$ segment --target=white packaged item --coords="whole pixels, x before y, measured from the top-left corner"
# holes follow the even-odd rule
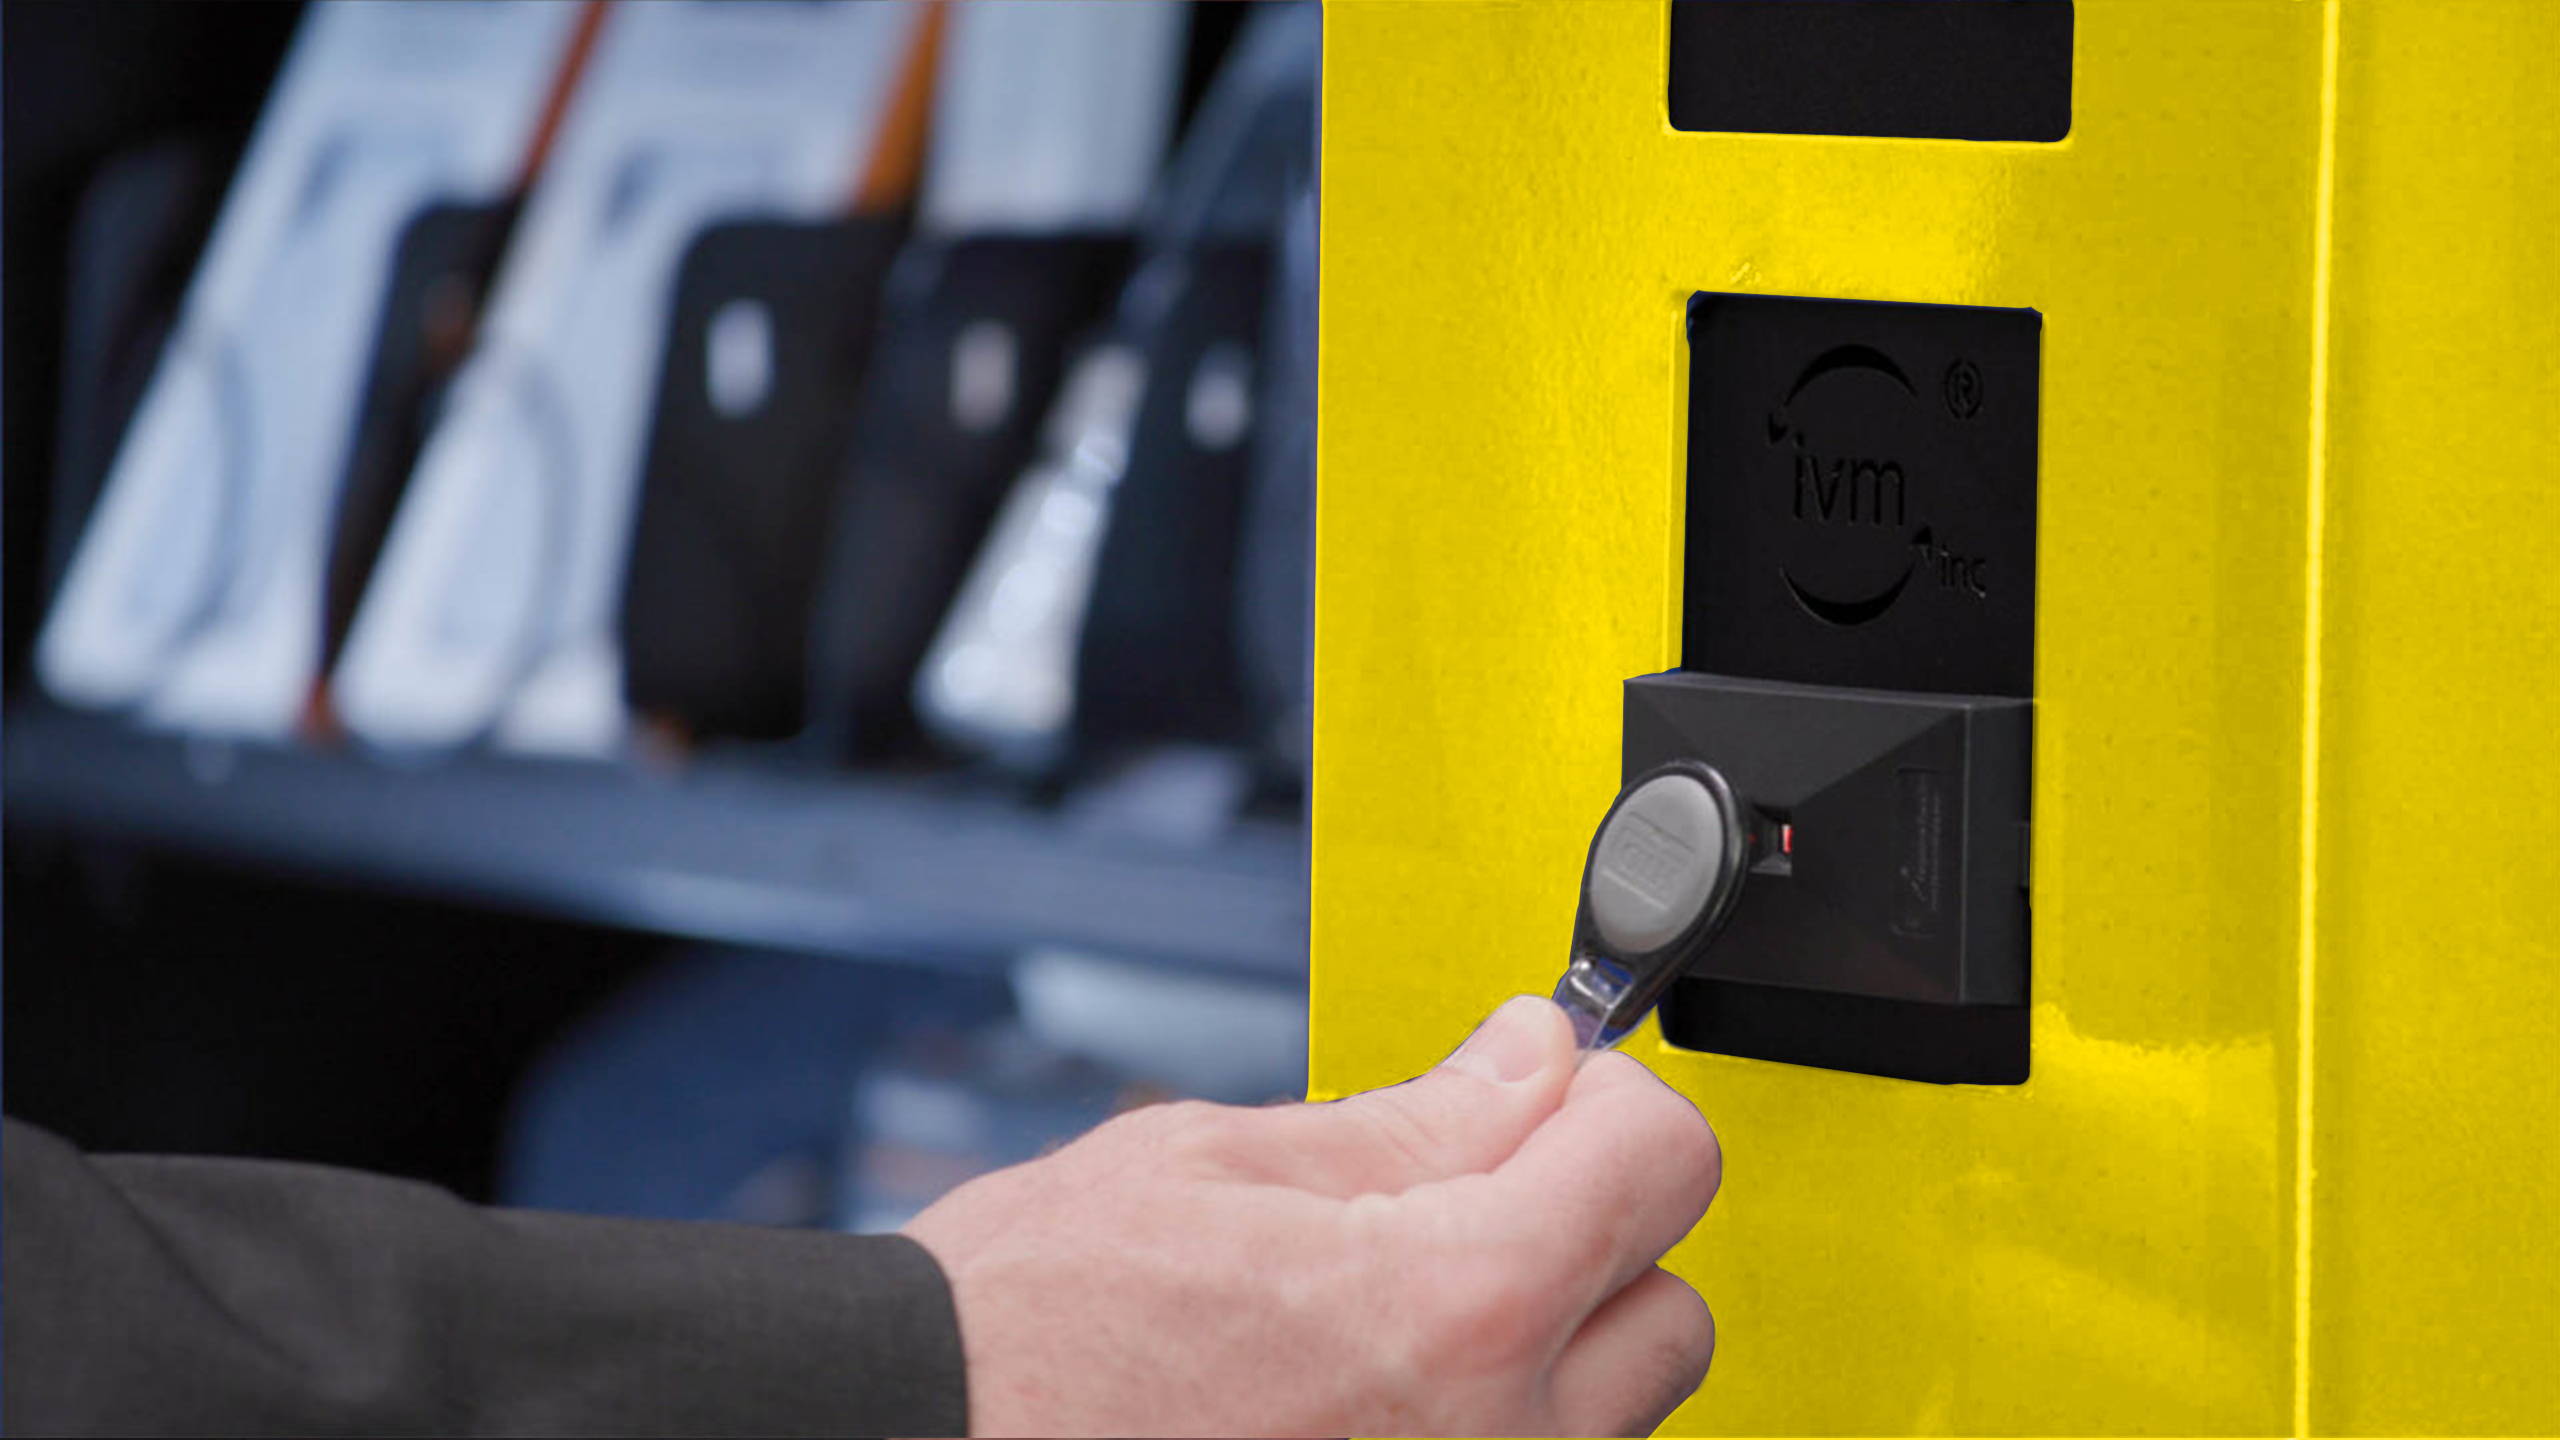
[[[1125,472],[1148,374],[1144,358],[1134,345],[1097,344],[1078,358],[1044,427],[1041,455],[1010,491],[914,679],[915,704],[938,735],[1023,770],[1040,770],[1059,758],[1073,714],[1077,649],[1115,492]]]
[[[431,205],[495,203],[523,181],[584,12],[578,6],[511,0],[501,3],[316,4],[299,31],[191,284],[155,374],[127,430],[38,644],[36,670],[47,691],[70,704],[109,708],[144,702],[155,721],[231,734],[289,734],[311,690],[320,653],[327,546],[371,350],[401,233]]]
[[[1125,230],[1135,226],[1161,165],[1177,99],[1187,12],[1172,0],[970,0],[956,8],[935,103],[933,138],[920,203],[919,226],[932,233],[1053,233]]]
[[[925,14],[920,5],[883,3],[624,6],[612,14],[499,275],[479,349],[457,377],[446,414],[429,438],[332,682],[339,714],[358,737],[387,748],[443,748],[493,732],[501,747],[570,755],[611,754],[626,730],[616,623],[654,393],[679,265],[689,245],[708,225],[739,220],[821,220],[850,211]]]

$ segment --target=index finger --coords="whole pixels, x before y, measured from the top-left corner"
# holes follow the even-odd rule
[[[1593,1307],[1642,1274],[1701,1220],[1720,1186],[1722,1158],[1716,1135],[1696,1107],[1631,1057],[1612,1051],[1594,1055],[1581,1068],[1562,1103],[1489,1178],[1493,1194],[1547,1220],[1556,1240],[1546,1251],[1574,1272],[1557,1276],[1558,1284],[1580,1286]]]

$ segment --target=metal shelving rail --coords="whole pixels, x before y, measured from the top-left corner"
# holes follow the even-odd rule
[[[23,704],[0,722],[0,812],[12,829],[49,828],[344,883],[687,938],[861,957],[985,963],[1042,943],[1289,983],[1303,977],[1307,912],[1303,831],[1285,822],[1244,818],[1198,844],[1114,832],[950,777],[826,775],[709,761],[669,776],[598,764],[470,756],[406,766],[367,756],[172,736],[42,704]]]

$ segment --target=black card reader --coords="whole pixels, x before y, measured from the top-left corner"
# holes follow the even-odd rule
[[[1701,293],[1691,300],[1682,668],[1627,681],[1623,770],[1629,778],[1684,759],[1710,765],[1750,800],[1753,865],[1720,935],[1697,952],[1659,1004],[1662,1033],[1674,1046],[1900,1078],[1965,1083],[2020,1083],[2029,1072],[2029,841],[2041,318],[2034,310]]]

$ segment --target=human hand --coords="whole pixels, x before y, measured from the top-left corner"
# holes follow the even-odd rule
[[[1327,1103],[1243,1109],[1185,1101],[1124,1114],[1050,1156],[982,1177],[951,1192],[906,1227],[939,1261],[951,1283],[966,1355],[971,1432],[981,1435],[1581,1435],[1647,1433],[1703,1381],[1714,1346],[1713,1320],[1698,1294],[1655,1262],[1702,1217],[1721,1179],[1719,1144],[1698,1110],[1629,1056],[1603,1052],[1578,1068],[1568,1021],[1550,1001],[1522,995],[1503,1006],[1448,1060],[1412,1082]]]

